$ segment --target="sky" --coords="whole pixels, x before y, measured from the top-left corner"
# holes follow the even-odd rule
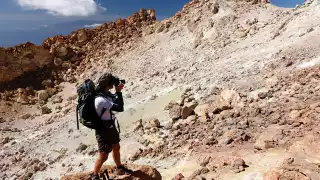
[[[291,7],[295,7],[295,5],[300,4],[301,4],[305,1],[303,0],[271,0],[271,4],[272,3],[278,6],[283,7],[288,7],[286,8]]]
[[[138,12],[140,8],[154,8],[157,13],[157,18],[162,19],[172,16],[186,4],[190,0],[112,0],[0,0],[0,29],[23,28],[35,28],[42,25],[51,24],[76,20],[112,21],[120,17],[126,17],[135,12]]]
[[[55,35],[55,30],[51,29],[50,33],[40,32],[36,32],[39,28],[43,29],[51,25],[59,24],[63,24],[63,30],[59,29],[56,34],[64,34],[69,33],[79,26],[68,27],[68,22],[72,22],[81,20],[82,23],[89,23],[80,25],[89,28],[100,24],[103,22],[112,21],[118,18],[124,18],[135,12],[138,12],[140,8],[152,8],[156,10],[156,17],[160,20],[173,16],[177,11],[181,10],[184,5],[191,0],[0,0],[0,34],[5,33],[0,38],[0,46],[12,45],[13,44],[20,41],[32,40],[37,37],[38,33],[41,38],[35,39],[36,43],[40,42],[40,39],[46,36]],[[285,7],[294,7],[295,5],[303,2],[303,0],[271,0],[272,3],[278,6]],[[27,30],[30,32],[23,34],[23,30]],[[21,37],[28,36],[29,33],[31,38],[26,37],[21,39]],[[6,38],[6,33],[12,34]]]

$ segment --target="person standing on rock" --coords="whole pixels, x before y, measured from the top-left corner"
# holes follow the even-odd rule
[[[114,161],[117,167],[118,173],[131,173],[132,171],[123,166],[121,162],[120,153],[120,140],[119,133],[116,127],[116,120],[115,116],[113,112],[124,112],[124,104],[123,100],[122,91],[124,84],[115,83],[114,77],[111,73],[106,73],[100,77],[98,81],[98,85],[96,90],[99,95],[95,99],[95,108],[97,113],[101,118],[103,125],[102,127],[95,130],[96,138],[98,145],[99,153],[98,158],[95,163],[93,175],[91,180],[99,180],[99,173],[101,168],[103,164],[108,158],[109,153],[112,151]],[[109,91],[115,87],[116,92],[117,93],[113,94]],[[115,84],[120,84],[116,86]]]

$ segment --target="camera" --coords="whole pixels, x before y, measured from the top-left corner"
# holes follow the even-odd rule
[[[127,83],[126,82],[125,80],[121,79],[116,76],[112,76],[112,82],[115,86],[119,86],[121,82],[123,84]]]

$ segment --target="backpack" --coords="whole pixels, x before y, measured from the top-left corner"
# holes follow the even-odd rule
[[[102,125],[101,119],[96,112],[96,110],[94,104],[95,98],[98,94],[96,93],[95,86],[93,81],[89,79],[88,79],[78,87],[77,88],[78,99],[78,103],[76,111],[77,121],[77,129],[79,129],[79,115],[81,124],[88,128],[92,129],[96,129],[100,126]],[[103,109],[101,115],[107,110]]]

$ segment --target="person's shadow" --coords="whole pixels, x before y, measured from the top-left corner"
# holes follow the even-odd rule
[[[115,176],[115,177],[110,176],[110,178],[108,179],[105,175],[105,178],[103,180],[162,180],[162,177],[160,173],[156,172],[156,174],[152,175],[152,176],[140,170],[136,170],[129,174]]]
[[[149,175],[145,173],[140,170],[136,170],[138,171],[135,171],[130,175],[136,178],[139,178],[141,180],[161,180],[162,178],[160,174],[161,173],[154,175],[156,176],[152,177]]]

